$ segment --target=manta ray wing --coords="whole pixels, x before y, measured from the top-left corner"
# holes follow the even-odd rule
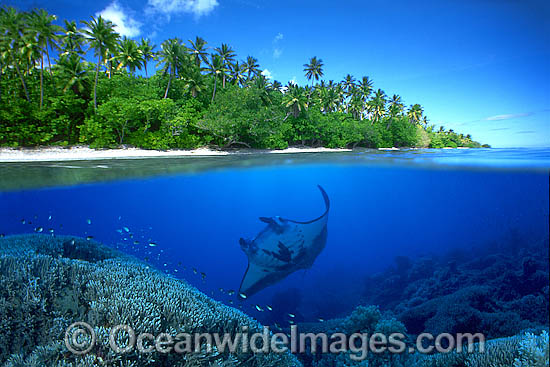
[[[318,186],[324,198],[326,209],[323,215],[311,221],[302,222],[276,217],[261,217],[260,220],[268,224],[252,241],[240,239],[241,247],[248,257],[248,266],[241,283],[240,292],[248,296],[252,295],[265,288],[276,283],[295,271],[311,267],[314,261],[323,249],[326,243],[328,214],[330,206],[329,198],[321,186]]]

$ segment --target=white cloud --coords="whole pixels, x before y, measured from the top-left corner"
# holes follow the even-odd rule
[[[273,76],[271,72],[271,70],[270,72],[267,68],[265,69],[260,73],[264,76],[269,80],[273,80]]]
[[[134,37],[138,36],[142,33],[140,29],[142,24],[134,19],[124,11],[117,1],[113,1],[112,3],[96,15],[101,15],[105,19],[110,21],[115,25],[115,29],[121,36]]]
[[[273,58],[279,58],[282,54],[282,50],[278,45],[279,41],[281,41],[284,37],[284,36],[280,31],[274,38],[272,42],[273,46]]]
[[[212,11],[218,4],[218,0],[148,0],[148,4],[154,11],[168,15],[178,13],[191,13],[198,17],[205,15]]]
[[[506,114],[491,116],[484,119],[484,120],[489,121],[495,121],[506,120],[515,118],[524,117],[531,115],[531,113],[520,113],[516,114]]]

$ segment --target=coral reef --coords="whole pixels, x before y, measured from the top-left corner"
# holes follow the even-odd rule
[[[134,350],[124,354],[116,353],[108,347],[108,330],[119,324],[130,325],[136,333],[167,334],[174,336],[179,333],[227,333],[234,335],[247,327],[250,333],[263,330],[259,323],[238,310],[226,306],[211,299],[183,281],[169,277],[132,258],[93,241],[72,237],[56,237],[45,235],[6,236],[0,240],[0,364],[5,367],[30,366],[74,367],[117,366],[123,367],[142,366],[198,367],[203,366],[300,367],[300,362],[289,353],[277,354],[252,353],[239,347],[234,353],[203,347],[200,351],[180,354],[174,353],[140,353]],[[95,347],[88,353],[82,356],[69,353],[63,341],[66,328],[76,321],[83,321],[92,325],[98,339]]]
[[[366,280],[363,303],[379,305],[382,310],[393,312],[405,325],[410,334],[416,335],[422,332],[429,332],[435,334],[443,332],[455,333],[460,332],[482,333],[489,339],[513,336],[527,330],[539,330],[549,326],[549,274],[548,243],[547,239],[541,243],[529,245],[514,237],[507,244],[484,249],[475,249],[470,252],[463,250],[455,250],[444,256],[423,257],[414,260],[400,256],[395,259],[395,265],[383,272],[371,276]]]

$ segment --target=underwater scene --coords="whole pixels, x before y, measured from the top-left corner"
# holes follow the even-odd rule
[[[482,149],[478,150],[370,151],[288,154],[231,154],[227,156],[18,163],[0,163],[0,366],[302,366],[306,367],[351,366],[548,366],[549,292],[549,195],[550,151],[546,149]],[[237,348],[224,348],[213,335],[231,337],[242,336]],[[469,351],[457,351],[457,339],[463,334],[475,334]],[[292,338],[305,335],[305,350],[291,348]],[[291,340],[286,348],[275,348],[272,336]],[[262,334],[248,345],[243,341],[255,333]],[[200,342],[193,344],[196,334],[204,334]]]

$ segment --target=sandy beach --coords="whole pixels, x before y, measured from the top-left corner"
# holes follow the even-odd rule
[[[352,151],[349,149],[309,148],[299,148],[295,147],[282,150],[259,150],[249,149],[225,151],[202,148],[191,150],[170,150],[166,151],[148,150],[133,148],[111,149],[105,149],[97,150],[86,147],[73,147],[69,148],[57,147],[49,147],[47,148],[0,148],[0,162],[29,162],[52,161],[88,160],[105,159],[135,159],[151,157],[174,157],[205,156],[223,156],[233,154],[257,154],[261,153],[272,154],[306,153],[329,152],[339,152]]]

